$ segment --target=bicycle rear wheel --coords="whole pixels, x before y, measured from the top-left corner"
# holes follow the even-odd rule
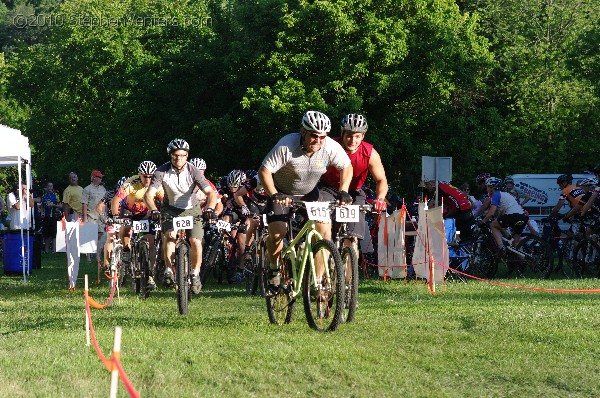
[[[251,249],[250,247],[251,258],[244,261],[244,277],[245,283],[246,295],[251,295],[255,293],[256,289],[255,288],[253,293],[253,287],[256,276],[256,272],[258,265],[258,261],[256,254],[256,245],[252,243]]]
[[[344,302],[343,320],[346,322],[351,322],[354,318],[357,307],[358,299],[358,285],[359,281],[358,274],[358,260],[354,248],[346,246],[342,250],[341,257],[344,270],[345,295]]]
[[[311,328],[321,331],[334,331],[343,318],[345,294],[345,288],[344,269],[340,255],[331,241],[327,240],[319,240],[313,247],[313,256],[315,263],[315,270],[319,261],[326,263],[330,276],[328,280],[324,275],[321,277],[315,277],[310,262],[307,261],[303,283],[303,296],[304,308],[308,324]],[[317,279],[317,285],[313,282]]]
[[[522,252],[526,257],[520,260],[525,263],[527,269],[540,276],[544,277],[550,273],[553,268],[553,256],[551,248],[549,247],[547,243],[538,237],[531,235],[520,241],[515,250]]]
[[[293,264],[288,255],[282,257],[280,274],[281,272],[280,285],[276,291],[271,291],[270,287],[268,293],[265,288],[266,305],[269,321],[273,324],[281,325],[290,323],[292,321],[296,299],[293,296],[293,291],[294,285],[292,268]]]
[[[188,302],[191,297],[189,290],[190,288],[188,281],[189,259],[189,248],[186,244],[181,244],[176,250],[175,255],[177,290],[177,298],[178,308],[181,315],[187,315],[188,311]]]
[[[123,282],[124,276],[124,268],[122,262],[123,245],[114,245],[111,257],[110,273],[111,281],[111,289],[113,283],[116,283],[119,288],[121,287]]]
[[[600,277],[600,247],[597,242],[587,239],[583,239],[576,247],[574,252],[573,265],[575,273],[578,277]]]
[[[150,275],[150,264],[149,260],[150,256],[149,251],[149,244],[146,240],[142,240],[138,246],[138,259],[137,261],[140,272],[138,280],[140,285],[140,289],[139,293],[142,298],[146,298],[149,296],[148,283],[148,279]]]
[[[264,243],[260,243],[260,248],[258,252],[258,259],[256,257],[254,278],[252,288],[252,295],[259,295],[263,298],[265,295],[265,289],[267,277],[267,271],[268,263],[266,260],[266,247]]]

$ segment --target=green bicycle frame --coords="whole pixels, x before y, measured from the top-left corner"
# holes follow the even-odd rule
[[[282,259],[288,254],[292,262],[292,268],[293,278],[295,282],[292,292],[292,297],[298,296],[301,290],[304,273],[306,269],[306,261],[309,261],[313,279],[312,283],[316,286],[318,284],[313,256],[307,255],[312,252],[312,241],[314,237],[317,241],[323,239],[321,235],[316,230],[315,222],[309,219],[301,230],[288,246],[281,254]],[[325,276],[329,285],[331,285],[331,275],[328,264],[325,258],[323,260]],[[306,236],[302,250],[300,254],[300,259],[297,259],[295,247],[304,236]]]

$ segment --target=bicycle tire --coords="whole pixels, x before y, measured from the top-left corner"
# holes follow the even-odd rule
[[[165,264],[163,251],[162,242],[160,237],[155,238],[155,263],[154,272],[155,282],[157,283],[164,280]]]
[[[293,320],[296,298],[292,297],[294,285],[291,259],[290,259],[288,255],[282,257],[281,262],[281,284],[275,293],[270,291],[265,293],[267,311],[270,323],[279,325],[288,324]]]
[[[257,295],[258,293],[261,297],[265,297],[265,291],[267,272],[268,263],[266,260],[266,247],[264,242],[260,244],[260,248],[254,256],[257,256],[255,264],[255,272],[253,284],[252,289],[252,295]]]
[[[597,242],[589,239],[584,239],[578,243],[575,249],[573,262],[574,264],[574,271],[578,277],[582,278],[590,276],[593,277],[600,277],[600,247]]]
[[[141,270],[140,268],[138,248],[139,243],[134,243],[132,239],[131,245],[130,258],[130,273],[132,280],[132,286],[136,295],[140,295],[142,291],[141,286],[140,276]]]
[[[138,265],[140,270],[140,274],[138,279],[140,286],[140,292],[137,294],[140,294],[141,298],[146,298],[149,296],[148,283],[148,279],[150,275],[150,264],[149,260],[150,256],[149,249],[149,244],[147,240],[143,240],[139,243],[137,257],[138,255]]]
[[[494,277],[498,268],[498,261],[495,254],[489,244],[484,241],[473,241],[473,244],[470,249],[471,254],[466,272],[466,274],[479,278],[490,279]]]
[[[124,278],[124,271],[122,261],[123,245],[114,245],[111,257],[111,272],[110,270],[111,282],[115,280],[119,288],[122,286]],[[114,277],[116,273],[116,278]]]
[[[342,249],[341,256],[344,272],[345,295],[344,302],[343,320],[346,322],[352,322],[356,312],[358,301],[358,286],[359,282],[358,273],[358,260],[354,248],[346,246]]]
[[[186,244],[182,244],[176,249],[175,256],[176,269],[177,293],[177,300],[179,312],[182,315],[188,315],[188,301],[191,297],[190,292],[190,287],[188,283],[189,255],[189,248]]]
[[[250,295],[254,294],[253,291],[253,286],[255,283],[255,278],[257,266],[258,260],[257,262],[255,251],[256,253],[256,245],[257,244],[253,243],[250,248],[251,258],[244,261],[244,275],[246,295]],[[254,293],[256,290],[254,288]]]
[[[313,246],[313,257],[316,261],[321,256],[327,257],[330,275],[330,281],[329,286],[326,281],[317,286],[313,284],[314,278],[313,271],[308,260],[304,274],[303,287],[303,296],[304,308],[308,324],[312,328],[319,331],[334,331],[343,320],[345,286],[344,271],[340,255],[331,241],[322,239]]]
[[[550,273],[553,268],[554,263],[551,249],[547,243],[539,237],[531,235],[520,241],[515,250],[525,253],[526,257],[522,260],[526,266],[528,270],[543,277]]]

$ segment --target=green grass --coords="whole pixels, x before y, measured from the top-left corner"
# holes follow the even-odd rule
[[[263,299],[245,296],[239,286],[209,284],[191,303],[188,317],[179,317],[174,293],[162,288],[146,301],[138,300],[127,287],[108,309],[91,309],[94,325],[103,354],[110,355],[115,326],[123,326],[122,363],[129,377],[143,397],[235,396],[240,397],[294,396],[341,397],[585,397],[596,396],[600,388],[597,372],[600,355],[600,297],[596,294],[564,294],[526,291],[478,283],[449,283],[432,296],[423,284],[362,280],[356,322],[341,325],[335,333],[321,333],[308,329],[300,300],[292,324],[279,327],[269,324]],[[24,288],[22,277],[0,276],[0,397],[95,397],[108,395],[110,377],[91,347],[85,346],[83,276],[87,271],[95,281],[95,267],[82,260],[78,292],[68,294],[64,255],[44,255],[42,270],[34,270]],[[596,288],[599,280],[574,281],[525,279],[511,282],[547,287]],[[91,287],[91,296],[104,303],[108,294],[106,283]],[[128,396],[121,384],[119,396]]]

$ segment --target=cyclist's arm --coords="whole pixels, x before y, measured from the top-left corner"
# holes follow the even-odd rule
[[[119,210],[121,198],[115,194],[115,195],[111,200],[111,213],[115,216],[119,215]]]
[[[583,207],[581,209],[581,215],[584,216],[589,210],[593,204],[596,200],[598,196],[598,191],[594,191],[594,192]]]
[[[579,203],[568,211],[564,216],[563,218],[568,220],[569,218],[577,213],[582,209],[582,205],[581,202]]]
[[[349,190],[349,186],[351,182],[353,175],[353,169],[351,164],[349,164],[349,165],[340,171],[340,185],[339,190],[348,192]]]
[[[555,218],[558,214],[564,203],[564,200],[566,199],[559,199],[556,205],[551,212],[548,217],[551,218]]]
[[[202,190],[206,195],[207,196],[206,205],[207,208],[211,208],[214,210],[216,206],[217,200],[217,196],[215,190],[209,185]]]
[[[272,173],[268,170],[267,170],[264,165],[259,168],[259,178],[262,185],[268,195],[271,196],[278,192],[275,186]]]
[[[373,148],[371,155],[368,166],[370,172],[372,176],[376,183],[375,191],[376,193],[376,198],[385,198],[387,194],[388,186],[384,168],[382,164],[380,156],[377,151]]]
[[[243,197],[248,194],[248,191],[245,186],[242,185],[235,193],[234,196],[234,200],[236,204],[240,207],[244,206],[245,204]]]
[[[497,206],[493,204],[491,204],[486,214],[482,220],[482,222],[486,222],[495,215],[497,208]]]
[[[157,188],[152,186],[149,186],[146,191],[144,195],[144,201],[149,211],[153,211],[157,210],[157,207],[155,203],[154,198],[157,192]]]

